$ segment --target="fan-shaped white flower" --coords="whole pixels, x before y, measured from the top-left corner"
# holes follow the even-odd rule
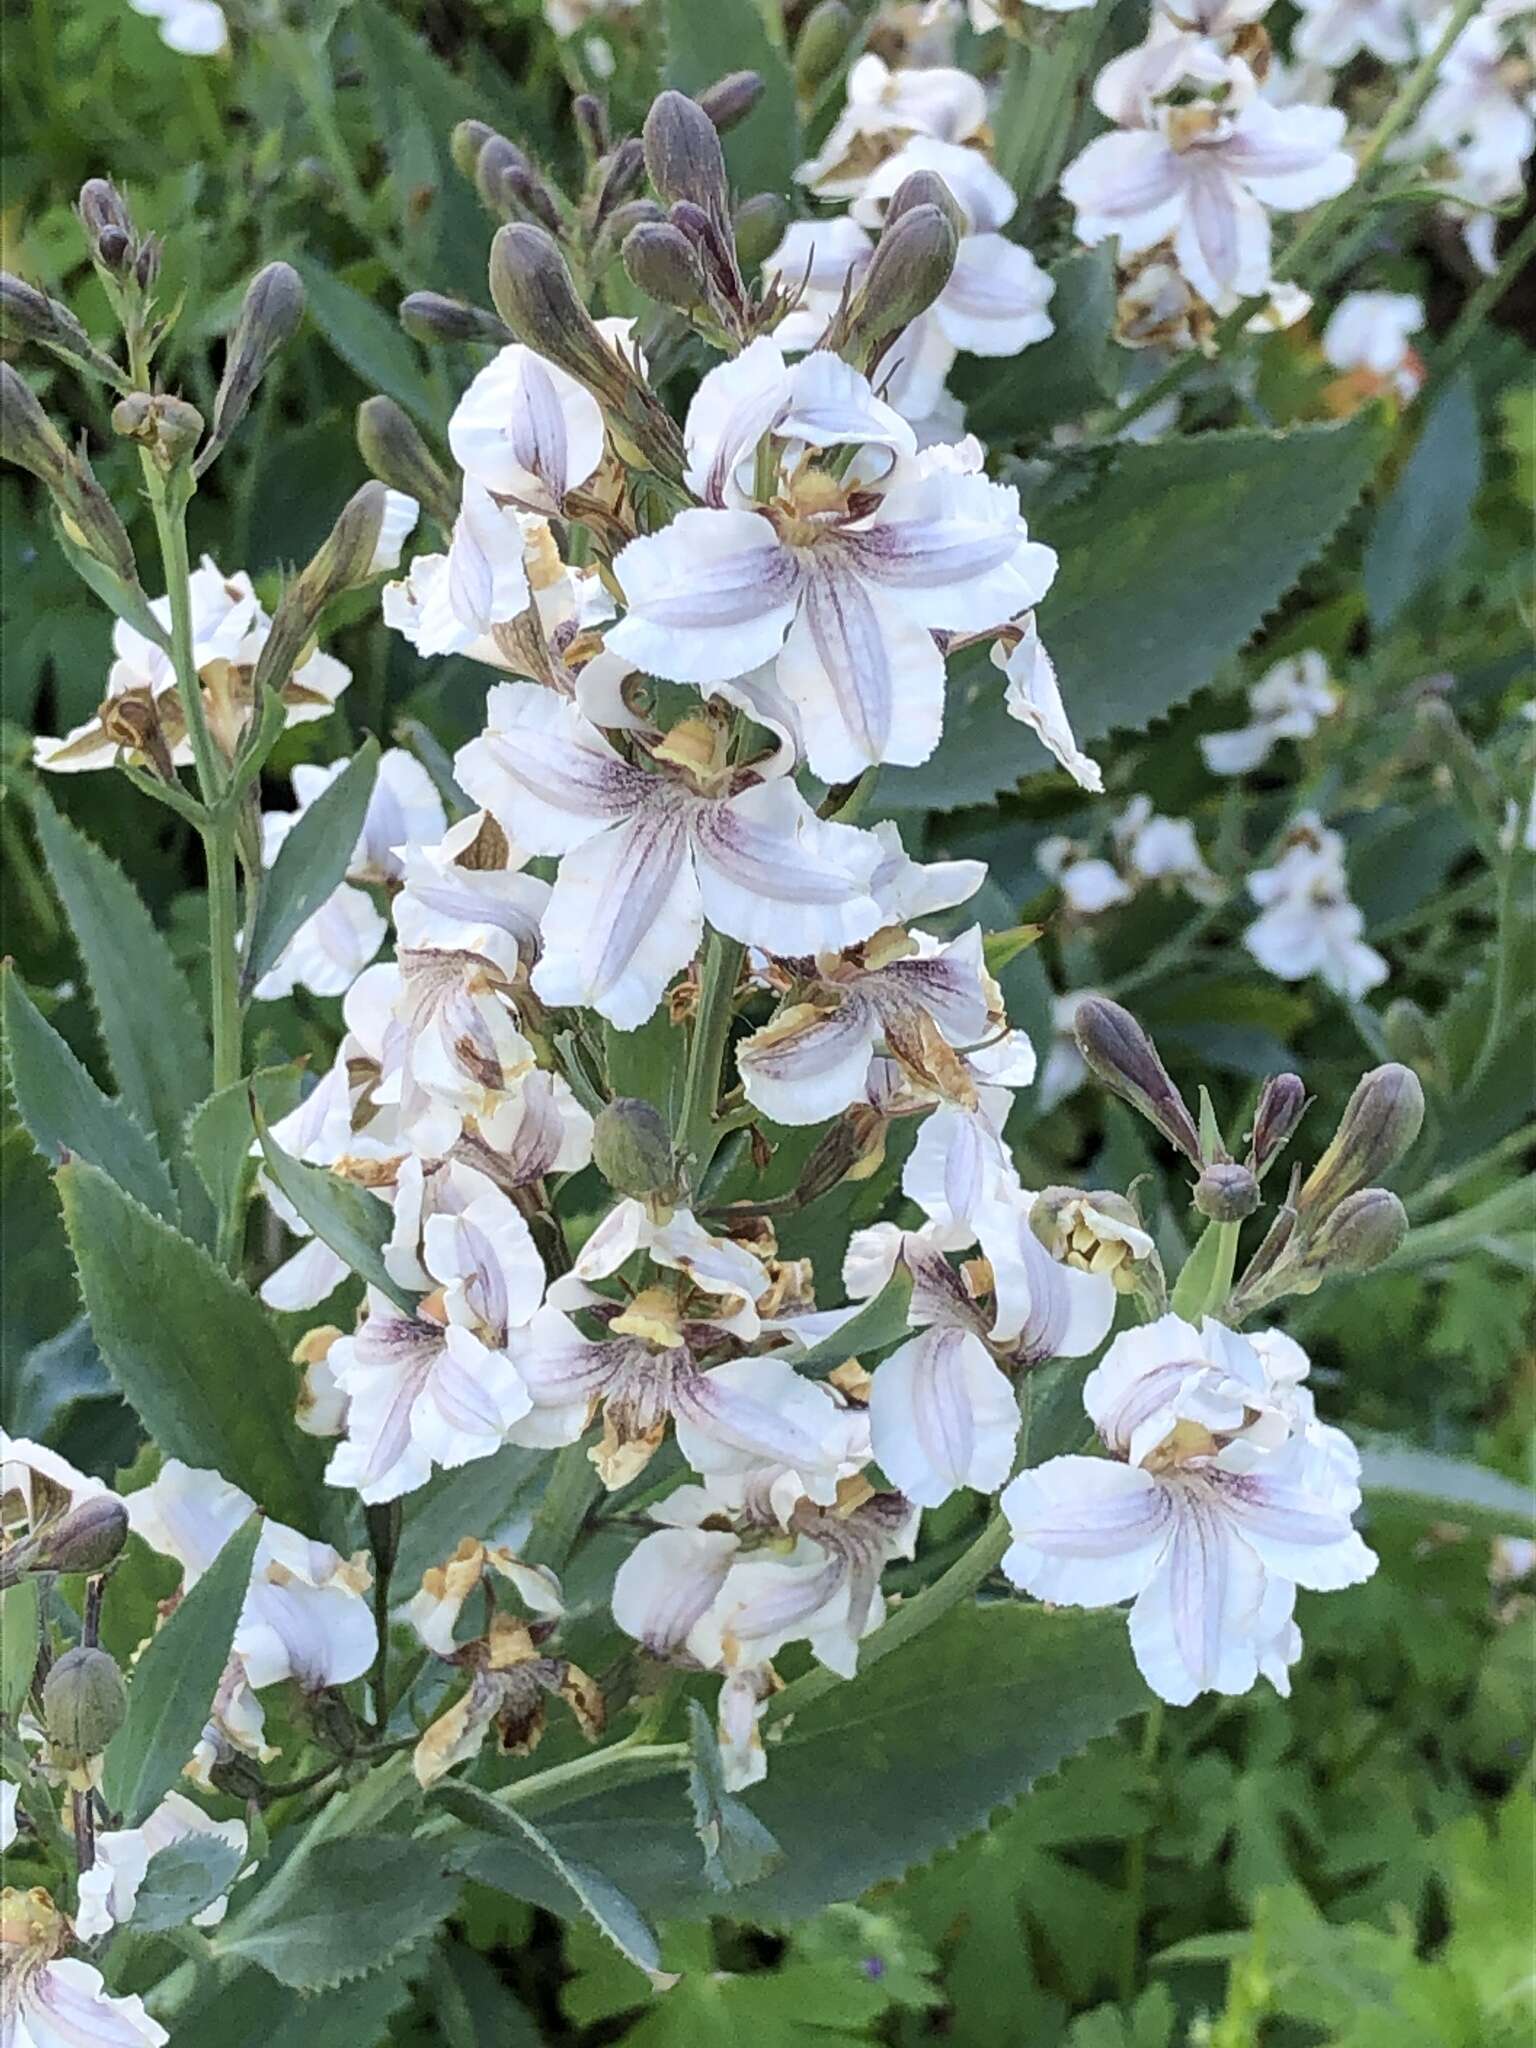
[[[845,88],[845,105],[816,156],[798,167],[795,178],[824,200],[856,198],[875,165],[913,135],[934,136],[953,143],[963,143],[980,132],[987,121],[987,101],[982,83],[965,71],[942,66],[889,68],[878,55],[865,51],[849,67]]]
[[[1283,980],[1297,981],[1315,974],[1337,993],[1354,1002],[1385,980],[1390,970],[1384,957],[1363,940],[1364,915],[1349,897],[1341,838],[1309,813],[1295,819],[1277,865],[1250,873],[1247,891],[1263,912],[1243,934],[1243,945],[1260,964]]]
[[[1308,650],[1273,664],[1247,693],[1252,719],[1244,728],[1201,736],[1200,747],[1207,767],[1215,774],[1238,775],[1259,767],[1283,738],[1308,739],[1317,729],[1319,723],[1337,710],[1340,698],[1329,678],[1326,659],[1318,650]]]
[[[799,953],[841,948],[874,930],[880,915],[868,889],[880,848],[867,834],[817,818],[788,778],[785,759],[736,770],[723,758],[724,727],[691,720],[655,747],[659,773],[624,759],[572,704],[530,684],[495,687],[488,701],[489,730],[459,753],[454,767],[463,785],[524,846],[561,857],[558,877],[543,919],[544,953],[532,976],[534,990],[549,1004],[589,1004],[624,1030],[638,1026],[653,1012],[670,978],[695,951],[705,922],[749,944]]]
[[[1331,316],[1323,333],[1323,353],[1328,363],[1343,372],[1366,372],[1370,378],[1389,382],[1404,400],[1413,397],[1424,376],[1409,338],[1424,327],[1424,304],[1413,294],[1385,292],[1356,292],[1345,295]]]
[[[690,476],[702,477],[710,504],[683,512],[666,529],[629,543],[614,560],[628,610],[608,634],[608,646],[640,669],[678,681],[710,684],[776,660],[778,684],[798,712],[810,767],[826,780],[850,779],[880,760],[913,765],[931,754],[942,726],[944,661],[934,631],[980,630],[1020,615],[1044,594],[1055,568],[1053,552],[1029,540],[1014,491],[977,475],[914,474],[895,458],[916,452],[909,427],[873,397],[866,380],[819,350],[789,369],[773,342],[764,338],[704,379],[689,415]],[[772,434],[773,476],[767,497],[758,499],[752,454],[763,434]],[[852,464],[834,470],[816,451],[853,448]]]
[[[524,553],[530,533],[543,528],[543,521],[495,498],[475,477],[465,477],[460,513],[453,526],[448,553],[417,556],[404,580],[386,586],[382,599],[385,622],[410,642],[423,657],[458,653],[494,666],[507,665],[493,636],[495,628],[513,621],[529,606],[531,594]]]
[[[40,1887],[25,1893],[9,1886],[0,1895],[0,2022],[5,2048],[163,2048],[171,2036],[147,2013],[139,1996],[113,1996],[106,1991],[100,1971],[87,1962],[61,1954],[71,1938],[69,1922]]]

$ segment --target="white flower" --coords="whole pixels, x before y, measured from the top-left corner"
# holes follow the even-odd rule
[[[879,56],[867,51],[856,58],[847,73],[844,107],[816,156],[798,167],[795,178],[822,199],[847,199],[857,196],[875,165],[913,135],[926,135],[961,144],[979,133],[988,119],[984,86],[967,72],[947,67],[889,68]]]
[[[290,939],[277,960],[258,981],[252,994],[260,1001],[280,1000],[301,986],[320,996],[343,995],[377,954],[387,935],[389,925],[365,891],[341,883]],[[262,820],[262,862],[269,870],[301,811],[266,813]]]
[[[134,12],[157,22],[161,42],[179,54],[210,57],[226,53],[229,41],[226,16],[215,0],[128,0]]]
[[[140,1827],[97,1833],[93,1866],[80,1875],[76,1930],[82,1939],[91,1940],[130,1920],[152,1856],[181,1841],[201,1836],[226,1842],[243,1860],[248,1844],[248,1829],[241,1819],[217,1821],[181,1793],[172,1789]],[[193,1916],[192,1924],[203,1928],[218,1925],[226,1916],[228,1899],[221,1896]]]
[[[142,724],[156,725],[171,762],[182,767],[192,762],[170,655],[121,619],[112,630],[114,657],[101,712],[60,739],[37,737],[33,749],[35,764],[58,773],[114,767],[121,747],[137,753]],[[206,555],[189,579],[193,649],[209,731],[223,752],[232,758],[250,714],[252,673],[272,626],[244,572],[226,577]],[[289,726],[325,717],[350,680],[350,670],[333,656],[316,651],[299,665],[280,692]],[[153,616],[169,632],[171,607],[167,596],[150,601]]]
[[[88,1962],[51,1953],[66,1937],[62,1925],[40,1952],[29,1950],[30,1925],[47,1894],[24,1894],[7,1889],[0,1924],[0,1957],[6,1976],[2,2013],[4,2048],[163,2048],[171,2036],[147,2013],[139,1996],[113,1996],[106,1992],[101,1973]]]
[[[1261,1671],[1282,1673],[1294,1655],[1288,1596],[1297,1584],[1328,1591],[1361,1582],[1377,1562],[1349,1524],[1358,1501],[1357,1460],[1346,1476],[1333,1447],[1285,1406],[1255,1345],[1208,1318],[1198,1330],[1173,1314],[1117,1337],[1085,1385],[1084,1401],[1109,1457],[1061,1457],[1017,1476],[1001,1495],[1014,1540],[1003,1561],[1010,1579],[1043,1600],[1096,1607],[1132,1598],[1131,1644],[1143,1676],[1160,1696],[1182,1706],[1204,1691],[1245,1692]]]
[[[511,1584],[533,1616],[555,1619],[565,1612],[559,1581],[547,1568],[526,1564],[504,1546],[489,1545],[467,1536],[448,1560],[423,1572],[420,1588],[403,1610],[425,1647],[446,1658],[455,1651],[455,1628],[463,1607],[491,1571]]]
[[[1261,765],[1278,742],[1286,738],[1304,739],[1316,732],[1319,722],[1336,712],[1341,698],[1330,681],[1325,657],[1315,649],[1273,663],[1247,693],[1253,720],[1244,728],[1201,736],[1200,747],[1208,770],[1218,775],[1244,774]]]
[[[852,779],[874,762],[920,763],[932,753],[942,728],[944,664],[934,631],[978,631],[1016,617],[1040,599],[1054,574],[1055,554],[1029,539],[1014,490],[976,475],[914,473],[897,458],[916,452],[908,427],[874,398],[865,379],[818,350],[789,370],[775,344],[763,337],[705,378],[689,412],[690,475],[703,477],[711,504],[682,512],[665,530],[629,543],[613,563],[629,608],[608,636],[608,647],[650,674],[706,685],[776,661],[778,685],[797,709],[811,769],[826,781]],[[751,453],[765,432],[773,435],[775,477],[770,500],[753,510]],[[853,463],[839,474],[817,461],[815,450],[854,448]]]
[[[1340,69],[1362,52],[1391,67],[1406,64],[1415,54],[1415,12],[1402,0],[1296,0],[1303,16],[1292,37],[1293,56],[1333,72]]]
[[[497,500],[478,478],[465,477],[460,514],[454,524],[448,554],[417,556],[404,580],[388,585],[383,594],[384,621],[409,641],[420,655],[461,654],[496,667],[508,664],[494,636],[496,628],[510,623],[528,608],[531,596],[525,554],[530,535],[546,530],[543,520]]]
[[[748,944],[800,952],[838,949],[872,932],[880,918],[868,887],[880,850],[867,834],[817,818],[788,778],[786,759],[736,771],[723,758],[724,728],[704,719],[686,721],[654,747],[659,773],[627,760],[567,701],[530,684],[497,685],[488,698],[489,731],[455,757],[459,780],[521,844],[561,858],[558,878],[543,918],[544,953],[532,976],[534,990],[549,1004],[591,1005],[623,1030],[643,1024],[699,943],[704,922]],[[685,514],[730,519],[751,515]]]
[[[1445,150],[1453,155],[1459,177],[1488,204],[1519,191],[1524,165],[1536,144],[1536,96],[1532,60],[1536,52],[1529,10],[1489,5],[1473,17],[1441,61],[1436,81],[1414,124],[1393,153],[1404,158]],[[1426,49],[1434,45],[1449,19],[1448,10],[1425,24],[1421,40]]]
[[[1219,901],[1224,889],[1206,864],[1190,820],[1156,814],[1148,796],[1136,795],[1114,823],[1113,832],[1122,860],[1135,883],[1170,882],[1181,884],[1197,901]]]
[[[1179,267],[1204,298],[1221,310],[1234,299],[1265,292],[1272,272],[1269,210],[1302,210],[1341,192],[1354,180],[1354,162],[1342,145],[1347,117],[1335,108],[1300,106],[1279,108],[1248,94],[1252,84],[1244,66],[1233,62],[1233,92],[1223,105],[1209,100],[1171,106],[1142,96],[1095,96],[1122,128],[1091,142],[1062,175],[1061,191],[1077,211],[1077,236],[1091,247],[1114,235],[1123,255],[1136,255],[1171,237]]]
[[[1099,857],[1080,857],[1071,840],[1061,835],[1050,835],[1038,842],[1035,852],[1035,861],[1041,872],[1058,883],[1069,908],[1080,916],[1095,916],[1107,909],[1130,900],[1134,891],[1110,861]]]
[[[1331,316],[1323,333],[1323,352],[1327,362],[1344,373],[1364,371],[1375,379],[1389,380],[1404,399],[1411,398],[1422,381],[1422,369],[1417,365],[1410,337],[1424,327],[1424,304],[1413,294],[1361,291],[1345,295]]]
[[[1363,940],[1364,914],[1349,898],[1341,838],[1308,813],[1295,819],[1277,865],[1249,874],[1248,891],[1263,913],[1243,934],[1243,945],[1260,964],[1283,980],[1294,981],[1316,974],[1335,992],[1354,1002],[1388,978],[1387,961]]]
[[[1080,787],[1092,793],[1103,793],[1103,774],[1097,763],[1079,748],[1068,720],[1054,666],[1039,637],[1032,612],[1021,623],[1021,634],[1011,649],[1004,638],[993,644],[991,659],[1007,676],[1005,702],[1008,714],[1027,726]]]
[[[474,378],[452,414],[448,429],[451,452],[471,482],[534,513],[560,514],[568,494],[590,480],[602,459],[605,433],[602,411],[594,397],[563,370],[520,343],[505,346]]]
[[[16,1537],[35,1533],[86,1499],[109,1493],[102,1482],[80,1472],[59,1454],[27,1438],[14,1438],[0,1429],[0,1540],[7,1542]]]

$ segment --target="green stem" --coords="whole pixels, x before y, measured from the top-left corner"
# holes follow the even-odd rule
[[[585,1796],[593,1790],[645,1779],[685,1767],[690,1752],[688,1743],[650,1744],[630,1737],[619,1743],[557,1765],[501,1788],[495,1795],[499,1803],[525,1811],[565,1805],[572,1796]]]
[[[700,1188],[723,1132],[714,1121],[743,947],[738,941],[726,938],[711,927],[706,937],[701,972],[700,997],[689,1050],[680,1118],[681,1149],[689,1162],[690,1183],[695,1192]]]
[[[527,1560],[558,1572],[563,1568],[589,1512],[602,1491],[602,1483],[581,1440],[564,1447],[556,1456],[522,1556]]]
[[[1149,1830],[1140,1830],[1127,1842],[1125,1857],[1125,1888],[1128,1901],[1120,1973],[1120,1997],[1127,2003],[1135,1998],[1140,1979],[1140,1931],[1145,1909],[1145,1892]],[[1140,1761],[1149,1768],[1155,1759],[1161,1738],[1165,1708],[1159,1701],[1147,1713],[1140,1750]]]
[[[210,987],[213,1041],[213,1092],[239,1081],[243,1070],[243,1019],[238,986],[238,898],[235,856],[227,822],[221,817],[204,835],[208,875],[208,910]]]

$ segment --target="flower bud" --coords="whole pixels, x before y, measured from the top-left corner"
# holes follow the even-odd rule
[[[506,325],[493,314],[433,292],[423,292],[409,294],[397,310],[400,324],[411,337],[426,345],[449,343],[487,343],[498,348],[507,345],[513,338]]]
[[[151,236],[146,238],[137,250],[133,265],[133,274],[136,283],[142,292],[148,292],[156,282],[160,272],[162,256],[162,244],[159,237]]]
[[[41,1532],[35,1569],[68,1574],[92,1574],[105,1570],[121,1553],[129,1534],[127,1511],[123,1501],[111,1493],[90,1495]]]
[[[946,182],[935,172],[923,169],[907,174],[887,203],[884,220],[887,229],[905,214],[921,206],[936,206],[949,222],[958,239],[968,232],[967,219]]]
[[[594,1122],[592,1143],[593,1161],[616,1193],[638,1199],[675,1193],[677,1182],[671,1137],[665,1121],[652,1104],[638,1098],[621,1098],[602,1108]]]
[[[1309,1225],[1334,1210],[1349,1194],[1384,1175],[1416,1140],[1424,1118],[1423,1086],[1410,1068],[1390,1062],[1364,1075],[1353,1093],[1331,1142],[1301,1188],[1297,1209]]]
[[[595,165],[608,153],[610,146],[608,122],[602,103],[594,94],[579,92],[572,101],[570,112],[583,153],[590,165]]]
[[[762,193],[751,196],[736,208],[733,224],[737,259],[743,271],[751,273],[778,247],[788,224],[788,205],[779,194]]]
[[[1029,1221],[1032,1231],[1056,1260],[1078,1270],[1109,1277],[1118,1292],[1148,1292],[1160,1295],[1164,1285],[1160,1260],[1133,1202],[1112,1190],[1087,1191],[1056,1185],[1043,1190],[1031,1207]]]
[[[1249,1139],[1248,1167],[1261,1179],[1275,1162],[1299,1125],[1308,1103],[1304,1082],[1295,1074],[1281,1074],[1267,1079],[1262,1090]]]
[[[728,217],[728,192],[725,162],[716,126],[700,102],[672,89],[657,96],[647,115],[643,133],[644,158],[652,184],[666,203],[691,202],[722,224]]]
[[[1346,1197],[1323,1220],[1308,1244],[1302,1263],[1303,1272],[1319,1274],[1361,1274],[1379,1266],[1394,1255],[1408,1234],[1409,1218],[1398,1196],[1380,1187],[1367,1187]]]
[[[455,125],[450,138],[450,155],[455,167],[461,175],[471,182],[475,181],[479,157],[484,145],[496,136],[496,131],[488,124],[475,119],[466,119]]]
[[[0,457],[30,472],[47,486],[57,508],[67,543],[80,549],[131,591],[139,587],[132,545],[115,511],[83,458],[70,452],[46,416],[33,393],[11,365],[0,363]]]
[[[43,1719],[53,1755],[66,1770],[78,1770],[105,1750],[127,1717],[127,1690],[114,1658],[100,1648],[77,1646],[60,1657],[50,1669],[42,1690]]]
[[[515,208],[510,205],[505,181],[512,174],[531,174],[532,166],[524,152],[501,135],[492,132],[483,142],[475,163],[474,180],[478,194],[487,208],[503,220],[516,217]]]
[[[707,303],[708,291],[702,263],[691,241],[676,227],[666,221],[636,226],[624,240],[621,253],[626,273],[639,290],[658,302],[688,314]]]
[[[1140,1113],[1197,1168],[1203,1165],[1198,1133],[1185,1102],[1169,1076],[1150,1037],[1128,1011],[1104,997],[1089,997],[1078,1004],[1073,1021],[1074,1035],[1084,1061],[1097,1078]]]
[[[826,344],[858,367],[869,368],[887,342],[925,312],[941,294],[952,273],[958,247],[957,234],[943,211],[932,204],[913,207],[887,226],[875,248],[859,288],[835,337],[829,332]]]
[[[0,274],[0,339],[9,344],[35,343],[89,362],[95,352],[85,330],[67,307],[7,271]]]
[[[835,1121],[806,1158],[794,1190],[797,1205],[806,1206],[818,1200],[846,1179],[860,1180],[877,1170],[884,1157],[886,1140],[886,1120],[868,1104],[856,1104]]]
[[[345,505],[325,542],[286,591],[274,615],[272,627],[258,660],[253,681],[253,701],[262,702],[264,688],[280,689],[290,675],[328,604],[341,594],[398,565],[400,547],[415,521],[417,508],[413,500],[375,480],[364,485]]]
[[[306,296],[298,273],[287,263],[273,262],[257,273],[247,288],[237,323],[227,345],[223,375],[215,403],[210,443],[198,467],[202,472],[242,419],[274,356],[295,335],[303,316]]]
[[[125,276],[133,256],[137,238],[125,202],[109,180],[97,178],[86,181],[78,194],[77,210],[93,259],[115,275]]]
[[[267,1782],[253,1760],[230,1747],[214,1761],[209,1770],[209,1780],[213,1788],[226,1796],[245,1802],[263,1799],[268,1790]]]
[[[201,413],[192,404],[173,395],[136,392],[121,399],[113,408],[112,421],[115,432],[147,449],[157,468],[166,474],[189,463],[202,437],[204,423]]]
[[[1211,1221],[1226,1224],[1239,1222],[1253,1213],[1259,1204],[1260,1196],[1257,1176],[1248,1166],[1229,1161],[1210,1164],[1203,1169],[1194,1191],[1194,1205],[1198,1212]]]
[[[842,0],[818,0],[805,18],[794,46],[793,65],[796,86],[802,97],[809,98],[836,70],[850,43],[855,27],[854,17]]]
[[[433,455],[416,425],[393,399],[377,395],[360,404],[356,418],[356,443],[370,472],[390,489],[421,502],[441,525],[451,528],[458,511],[453,485]]]
[[[760,74],[750,69],[729,73],[697,95],[697,102],[718,133],[723,133],[740,124],[754,109],[763,95],[764,83]]]
[[[93,255],[103,268],[115,275],[126,276],[131,263],[132,243],[128,236],[116,226],[108,225],[96,236],[93,248]]]
[[[593,208],[594,226],[601,226],[618,207],[637,194],[645,177],[645,163],[643,146],[637,138],[631,137],[621,142],[605,163]]]
[[[64,487],[74,459],[30,388],[11,364],[0,364],[0,457],[37,477],[56,492]]]
[[[564,232],[565,221],[552,189],[531,164],[508,166],[502,170],[500,182],[502,193],[517,209],[517,217],[527,217],[544,226],[557,237]]]

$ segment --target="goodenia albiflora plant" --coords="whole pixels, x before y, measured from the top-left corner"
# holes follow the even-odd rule
[[[116,771],[192,827],[206,852],[211,1048],[178,993],[172,958],[119,873],[38,797],[38,828],[87,957],[124,1100],[105,1097],[13,980],[6,1005],[18,1107],[51,1158],[97,1345],[149,1442],[119,1495],[30,1441],[3,1443],[4,1835],[21,1877],[3,1904],[6,2046],[159,2042],[250,1971],[306,1992],[368,1974],[432,1934],[469,1877],[591,1921],[663,1986],[655,1918],[802,1915],[926,1857],[1150,1699],[1290,1687],[1297,1587],[1340,1592],[1370,1575],[1356,1447],[1315,1412],[1305,1351],[1270,1319],[1277,1304],[1391,1256],[1408,1220],[1381,1180],[1415,1140],[1424,1101],[1407,1067],[1373,1068],[1310,1167],[1279,1167],[1307,1108],[1300,1076],[1271,1077],[1241,1135],[1188,1105],[1144,1030],[1113,1001],[1075,997],[1050,1063],[1081,1065],[1144,1117],[1188,1173],[1191,1243],[1155,1240],[1132,1188],[1026,1187],[1006,1127],[1047,1050],[1010,1025],[997,975],[1037,934],[966,922],[983,864],[913,858],[892,820],[904,776],[1058,774],[1096,796],[1112,728],[1161,713],[1246,639],[1319,540],[1284,508],[1239,611],[1222,595],[1183,667],[1129,650],[1095,673],[1091,544],[1043,545],[946,386],[961,356],[1008,361],[1057,334],[1058,284],[1007,230],[1019,190],[989,158],[1010,117],[965,70],[867,58],[802,182],[821,209],[795,224],[730,183],[719,138],[757,99],[753,75],[655,99],[640,136],[614,137],[591,95],[576,103],[590,174],[573,200],[491,129],[466,123],[454,152],[494,214],[489,312],[420,291],[401,310],[410,332],[475,352],[440,457],[390,399],[361,409],[366,483],[269,614],[246,574],[188,558],[186,509],[304,310],[298,275],[274,262],[250,284],[210,417],[156,384],[158,248],[103,179],[78,210],[123,346],[101,347],[60,303],[7,278],[7,331],[106,385],[115,431],[137,446],[162,561],[151,598],[118,513],[12,365],[3,367],[5,453],[46,487],[68,559],[116,616],[113,665],[97,716],[35,750],[45,772]],[[1060,179],[1083,244],[1116,243],[1120,332],[1154,361],[1104,429],[1170,430],[1181,386],[1218,350],[1295,315],[1301,276],[1324,283],[1382,166],[1448,145],[1432,126],[1471,7],[1404,34],[1404,76],[1366,146],[1352,154],[1346,112],[1275,90],[1261,7],[1165,16],[1096,77],[1103,131]],[[335,600],[372,601],[422,658],[455,653],[485,671],[482,730],[451,759],[394,748],[294,770],[294,808],[261,812],[263,773],[286,726],[329,716],[350,672],[320,645]],[[1414,309],[1353,297],[1328,326],[1348,422],[1231,442],[1240,496],[1290,495],[1311,466],[1324,538],[1364,483],[1374,407],[1412,397]],[[1386,969],[1361,938],[1337,835],[1303,815],[1253,880],[1255,958],[1360,997]],[[1063,840],[1053,869],[1083,915],[1157,878],[1204,896],[1213,881],[1187,826],[1139,803],[1113,824],[1114,860]],[[1208,741],[1212,771],[1238,775],[1332,712],[1331,688],[1303,659],[1255,687],[1252,724]],[[340,1000],[343,1034],[325,1073],[248,1064],[249,1008],[297,989]],[[990,694],[987,764],[953,751],[958,678]],[[1041,43],[1067,93],[1090,44]],[[1066,132],[1037,141],[1036,190],[1062,168]]]

